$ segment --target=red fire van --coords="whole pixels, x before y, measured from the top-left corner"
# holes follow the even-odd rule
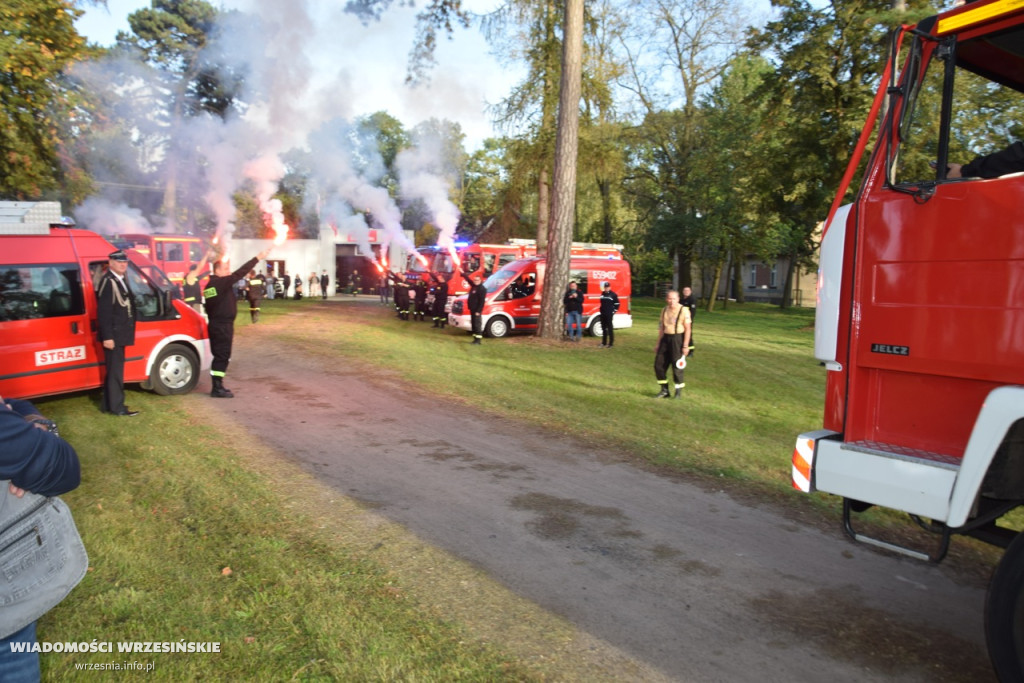
[[[114,246],[100,235],[89,231],[40,225],[8,226],[0,235],[0,396],[29,398],[101,387],[104,375],[102,346],[96,335],[97,322],[95,288]],[[135,344],[126,350],[125,382],[136,383],[161,395],[188,393],[196,386],[202,370],[209,366],[210,357],[207,327],[203,318],[173,294],[174,288],[151,261],[129,249],[130,263],[127,275],[138,313]]]
[[[492,337],[504,337],[512,331],[535,331],[539,320],[541,301],[544,289],[545,257],[530,257],[510,263],[484,281],[487,292],[483,313],[483,328],[486,335]],[[630,313],[631,275],[629,263],[623,259],[582,257],[571,257],[570,279],[576,281],[579,289],[585,294],[583,321],[590,335],[602,336],[599,303],[603,282],[610,282],[613,290],[620,298],[620,308],[612,320],[615,329],[632,327],[632,318]],[[471,330],[471,321],[466,302],[468,297],[461,295],[453,302],[448,324],[467,330]],[[556,293],[563,294],[561,286]]]

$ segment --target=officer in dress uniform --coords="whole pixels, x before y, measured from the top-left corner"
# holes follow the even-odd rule
[[[272,249],[268,248],[231,273],[227,260],[218,260],[203,292],[208,320],[211,353],[213,357],[211,368],[212,387],[211,396],[221,398],[233,398],[233,393],[223,385],[232,350],[234,321],[237,313],[237,300],[233,292],[233,286],[255,267],[259,261],[265,259]]]
[[[103,412],[119,416],[135,416],[139,412],[124,406],[124,375],[125,347],[134,345],[136,316],[135,305],[125,276],[128,269],[128,257],[124,251],[119,250],[108,254],[108,268],[101,278],[97,290],[98,335],[103,347],[106,371],[101,406]]]

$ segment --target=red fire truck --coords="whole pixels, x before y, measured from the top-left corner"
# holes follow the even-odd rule
[[[1024,4],[1017,0],[979,0],[929,18],[898,32],[869,118],[844,182],[852,178],[868,138],[876,132],[876,144],[853,203],[836,209],[846,189],[841,187],[821,243],[814,355],[828,368],[823,429],[799,435],[793,456],[792,485],[803,492],[822,491],[842,496],[844,529],[853,539],[926,560],[941,561],[954,534],[971,535],[1006,549],[989,587],[985,618],[989,654],[1002,681],[1024,681],[1024,535],[1012,529],[1005,515],[1024,503],[1024,173],[985,178],[961,177],[956,164],[971,160],[950,154],[951,147],[969,148],[979,136],[962,143],[963,112],[975,106],[963,94],[983,92],[1014,112],[1024,107]],[[854,514],[874,505],[903,511],[934,537],[916,548],[856,531]],[[1019,120],[1002,130],[1002,139],[979,152],[997,151],[1022,133]]]
[[[192,265],[200,261],[205,252],[205,248],[201,239],[196,236],[168,234],[124,234],[111,239],[114,243],[134,249],[156,264],[179,289]]]
[[[541,302],[545,287],[546,258],[534,256],[510,263],[484,281],[487,293],[482,315],[482,327],[488,337],[503,337],[513,331],[536,331],[539,321]],[[613,317],[613,329],[632,327],[630,308],[631,296],[631,273],[629,263],[622,259],[583,257],[572,256],[570,264],[570,279],[576,281],[579,289],[584,295],[583,323],[586,330],[593,336],[603,336],[599,309],[603,282],[610,282],[620,301],[620,307]],[[472,330],[471,319],[467,305],[467,295],[463,294],[453,301],[448,323],[455,327]]]
[[[536,241],[531,239],[509,239],[506,244],[487,244],[458,242],[453,245],[458,257],[458,267],[468,273],[479,273],[484,280],[514,261],[536,255]],[[440,273],[450,276],[457,267],[449,249],[438,246],[421,247],[418,251],[422,259],[417,258],[417,254],[409,254],[406,275],[407,281],[414,282],[426,276],[427,272]],[[571,252],[573,257],[585,256],[598,258],[621,259],[623,246],[616,244],[573,242]],[[468,284],[457,275],[449,281],[449,298],[468,293]]]

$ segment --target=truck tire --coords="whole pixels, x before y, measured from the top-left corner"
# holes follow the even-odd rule
[[[588,328],[588,333],[593,337],[603,337],[603,326],[600,315],[596,315],[592,320]]]
[[[985,616],[986,637],[990,658],[999,680],[1004,682],[1024,680],[1024,531],[1012,541],[993,574],[986,597]]]
[[[186,346],[179,344],[171,344],[162,350],[153,365],[149,379],[146,384],[150,386],[154,392],[160,395],[175,395],[188,393],[192,391],[198,383],[200,372],[200,366],[198,357],[194,351]]]
[[[507,336],[511,328],[508,322],[504,317],[496,316],[489,321],[486,326],[485,333],[487,336],[495,338],[501,338]]]

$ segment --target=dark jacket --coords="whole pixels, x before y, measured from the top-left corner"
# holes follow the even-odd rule
[[[1024,171],[1024,142],[1019,141],[998,152],[976,158],[961,168],[961,177],[971,177],[992,178],[1016,172]]]
[[[255,266],[258,262],[258,257],[253,257],[230,275],[224,276],[211,275],[203,292],[205,300],[205,309],[209,320],[234,320],[237,313],[237,299],[233,291],[233,285],[244,278]]]
[[[680,298],[680,304],[688,308],[690,312],[691,324],[695,318],[695,314],[697,307],[695,298],[691,295],[688,296],[684,296]]]
[[[78,457],[73,447],[57,435],[37,428],[24,419],[25,415],[38,414],[30,402],[13,399],[5,401],[12,409],[8,410],[0,403],[0,479],[11,480],[15,486],[43,496],[60,495],[76,488],[80,482],[80,467]]]
[[[476,285],[472,282],[465,272],[460,271],[461,278],[466,281],[470,288],[467,298],[468,309],[472,315],[482,313],[486,297],[487,290],[483,283]]]
[[[100,341],[113,340],[117,346],[129,346],[134,344],[135,330],[135,307],[127,288],[127,279],[123,285],[112,272],[108,271],[102,276],[97,292],[97,311],[98,333]]]
[[[432,311],[435,316],[440,316],[444,314],[448,296],[448,283],[443,280],[439,280],[432,290],[434,299]]]
[[[573,312],[578,312],[582,314],[584,301],[584,293],[579,289],[574,290],[568,289],[564,297],[563,301],[566,313]]]
[[[617,312],[620,306],[619,298],[615,292],[609,289],[602,292],[600,299],[600,311],[601,315],[612,315]]]

